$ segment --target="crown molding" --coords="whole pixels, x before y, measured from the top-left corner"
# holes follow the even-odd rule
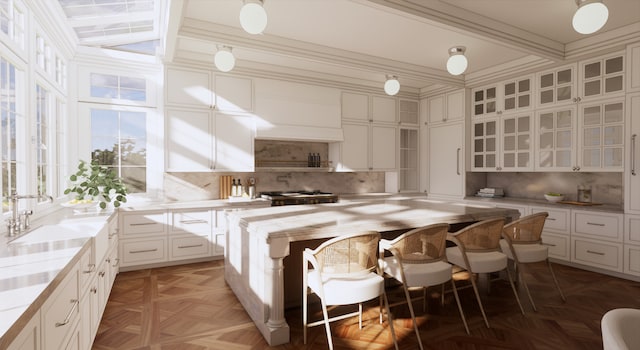
[[[464,86],[463,78],[452,76],[441,70],[406,63],[334,48],[268,35],[261,35],[259,41],[250,36],[240,29],[197,20],[190,18],[184,18],[183,23],[178,35],[180,36],[228,45],[258,51],[263,51],[288,57],[335,65],[357,70],[396,75],[400,77],[407,77],[456,86]]]
[[[564,57],[564,44],[477,14],[437,0],[354,0],[364,4],[373,4],[422,18],[429,21],[438,26],[459,31],[464,31],[465,34],[515,49],[533,55],[554,61],[561,61]]]
[[[550,60],[533,56],[528,56],[523,58],[509,62],[503,65],[491,67],[481,71],[466,75],[466,87],[472,87],[488,83],[494,81],[502,80],[512,76],[519,76],[525,74],[529,71],[537,70],[554,62]]]
[[[640,22],[639,22],[592,36],[588,36],[583,39],[567,44],[566,49],[566,60],[573,60],[583,56],[591,55],[597,52],[608,51],[624,48],[626,45],[640,41]]]

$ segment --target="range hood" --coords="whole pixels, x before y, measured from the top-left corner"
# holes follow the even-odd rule
[[[340,142],[344,140],[343,134],[343,130],[339,128],[315,127],[303,126],[279,125],[271,128],[261,128],[259,126],[256,130],[256,139],[269,140],[296,141],[329,142]]]

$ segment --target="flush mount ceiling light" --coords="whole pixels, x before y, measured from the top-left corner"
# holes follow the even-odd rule
[[[603,27],[607,21],[608,17],[608,7],[600,0],[575,0],[578,7],[573,17],[572,23],[573,27],[578,33],[585,34],[591,34],[597,31]]]
[[[384,89],[385,93],[392,96],[397,94],[399,92],[400,88],[400,84],[397,78],[397,76],[391,75],[387,75],[386,77],[387,79],[384,84]]]
[[[244,0],[244,4],[241,9],[239,17],[242,28],[247,32],[251,34],[259,34],[263,32],[266,27],[267,23],[267,14],[263,6],[263,0]]]
[[[220,46],[214,56],[214,63],[217,69],[223,72],[227,72],[233,69],[235,65],[235,57],[231,51],[231,47],[227,46]]]
[[[452,75],[459,75],[463,73],[466,69],[468,65],[467,59],[464,55],[466,48],[462,46],[457,46],[449,49],[449,58],[447,61],[447,71]]]

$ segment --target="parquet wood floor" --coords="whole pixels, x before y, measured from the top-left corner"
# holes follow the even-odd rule
[[[222,261],[209,262],[120,273],[112,291],[93,346],[94,350],[111,350],[146,349],[150,350],[253,349],[328,349],[323,326],[312,328],[309,332],[309,345],[302,345],[301,308],[287,310],[286,317],[291,328],[291,343],[275,347],[269,347],[224,280],[224,267]],[[497,281],[491,284],[491,293],[483,296],[483,303],[492,328],[486,329],[471,288],[464,288],[459,291],[472,335],[466,335],[451,293],[445,293],[445,304],[441,305],[439,299],[440,288],[430,288],[427,312],[423,314],[420,301],[415,303],[424,349],[602,349],[600,319],[607,310],[620,307],[640,307],[640,283],[616,278],[556,264],[554,268],[567,299],[566,303],[562,302],[543,264],[529,266],[526,276],[539,312],[533,312],[523,289],[519,292],[526,313],[525,317],[520,313],[508,283]],[[364,328],[359,330],[356,317],[332,323],[335,349],[394,349],[386,321],[382,326],[377,321],[378,311],[376,302],[366,308]],[[406,306],[396,306],[392,311],[401,349],[417,349],[417,343]],[[468,282],[460,281],[459,288]]]

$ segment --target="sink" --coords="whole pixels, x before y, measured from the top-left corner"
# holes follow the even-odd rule
[[[10,245],[19,244],[30,244],[43,242],[60,241],[81,238],[92,237],[99,232],[104,223],[74,223],[51,225],[43,225],[30,230],[20,236],[9,243]]]

